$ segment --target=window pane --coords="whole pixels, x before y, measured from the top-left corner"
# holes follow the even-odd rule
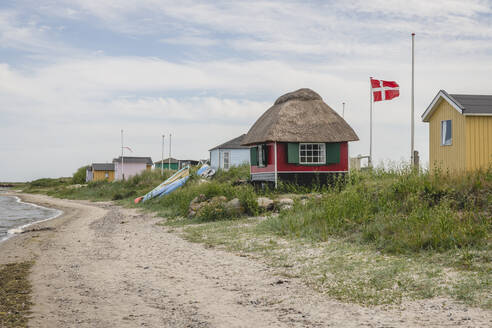
[[[452,143],[452,121],[450,120],[443,120],[445,121],[441,121],[441,145],[451,145]]]
[[[451,144],[452,130],[451,124],[451,120],[447,120],[449,121],[446,121],[446,142],[447,144]]]
[[[309,164],[324,164],[326,160],[325,157],[325,144],[319,143],[305,143],[300,145],[299,149],[300,159],[300,163]]]

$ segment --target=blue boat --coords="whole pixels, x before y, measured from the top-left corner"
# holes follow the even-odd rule
[[[165,193],[166,194],[175,190],[184,184],[188,180],[189,176],[189,166],[186,166],[174,174],[169,178],[156,187],[145,195],[137,198],[134,200],[135,204],[140,202],[144,202],[150,199],[160,196]],[[171,191],[167,190],[172,189]],[[179,184],[176,182],[180,182]]]

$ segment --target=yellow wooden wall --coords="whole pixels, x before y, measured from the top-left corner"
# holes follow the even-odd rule
[[[444,171],[454,172],[459,171],[464,171],[466,168],[466,130],[465,117],[455,109],[446,101],[442,100],[432,115],[429,120],[429,167],[432,172],[437,167]],[[441,146],[441,120],[452,120],[452,145],[448,146]]]
[[[466,116],[466,166],[467,170],[474,170],[482,168],[487,169],[492,163],[492,116]]]
[[[93,181],[99,181],[106,180],[110,182],[114,180],[114,171],[93,171]],[[110,174],[109,175],[109,178],[106,178],[106,173]]]

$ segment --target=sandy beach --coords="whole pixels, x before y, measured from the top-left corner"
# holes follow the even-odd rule
[[[491,327],[492,316],[489,311],[473,308],[445,299],[435,299],[408,303],[391,307],[366,307],[338,302],[315,292],[296,279],[286,279],[276,274],[273,269],[258,261],[186,241],[164,227],[155,224],[163,219],[132,209],[126,209],[107,203],[63,200],[41,195],[16,194],[25,201],[63,210],[65,214],[52,220],[40,223],[29,228],[50,228],[20,234],[0,244],[0,264],[36,259],[30,278],[33,284],[33,313],[29,323],[31,327],[330,327]]]

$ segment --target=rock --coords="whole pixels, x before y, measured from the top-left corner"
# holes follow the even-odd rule
[[[294,205],[294,201],[290,198],[281,198],[277,200],[277,203],[279,206],[280,207],[287,205],[292,205],[290,206]]]
[[[207,203],[206,201],[206,197],[204,194],[200,194],[200,195],[196,197],[191,201],[189,206],[188,217],[194,217],[198,211],[203,205]]]
[[[225,208],[232,213],[237,214],[242,214],[244,211],[244,209],[241,204],[239,199],[237,198],[235,198],[229,201],[225,204]]]
[[[224,196],[217,196],[213,197],[210,201],[211,202],[221,203],[222,202],[227,202],[227,198]]]
[[[281,199],[277,199],[275,203],[276,203],[276,208],[280,209],[281,210],[287,210],[292,208],[294,204],[294,200],[293,200],[290,198],[279,198]]]
[[[258,205],[260,209],[265,210],[269,210],[273,209],[274,203],[274,201],[266,197],[259,197],[257,200]]]
[[[280,205],[280,209],[283,210],[288,210],[292,208],[293,206],[294,205],[283,204],[285,205]]]
[[[190,203],[190,205],[196,203],[200,203],[206,201],[206,196],[204,194],[200,194],[200,195],[195,197]]]

